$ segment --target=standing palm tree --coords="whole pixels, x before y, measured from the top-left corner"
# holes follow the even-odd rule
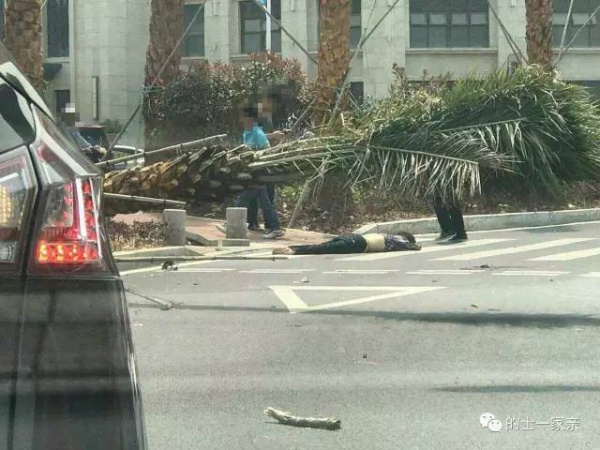
[[[536,64],[546,71],[553,71],[552,25],[553,9],[553,0],[526,0],[527,27],[526,34],[528,59],[530,64]]]
[[[42,37],[41,16],[41,0],[8,0],[5,8],[4,43],[8,49],[12,53],[21,69],[27,76],[33,85],[40,91],[44,88],[43,71]]]
[[[349,68],[350,54],[350,34],[351,0],[319,0],[319,36],[317,94],[317,109],[316,118],[319,123],[329,118],[336,101],[336,95],[343,84],[345,76]]]
[[[147,51],[145,71],[145,85],[148,89],[153,85],[158,87],[169,85],[178,76],[181,57],[180,51],[176,47],[183,34],[184,12],[184,6],[185,0],[151,0],[151,16],[149,30],[149,42]],[[152,111],[154,96],[151,90],[146,95],[143,109],[146,129],[146,148],[149,148],[149,139],[156,124],[156,118]]]

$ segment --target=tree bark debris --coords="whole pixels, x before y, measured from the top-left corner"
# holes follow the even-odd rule
[[[333,430],[337,430],[341,429],[341,420],[333,418],[305,418],[293,416],[289,413],[278,410],[271,407],[268,407],[264,412],[265,415],[275,419],[281,424],[286,425],[300,427]]]

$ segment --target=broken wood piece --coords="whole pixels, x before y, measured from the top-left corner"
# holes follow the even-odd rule
[[[286,425],[300,427],[334,430],[341,429],[341,420],[333,418],[303,418],[294,416],[287,412],[285,412],[269,407],[264,412],[265,415],[275,419],[280,423]]]

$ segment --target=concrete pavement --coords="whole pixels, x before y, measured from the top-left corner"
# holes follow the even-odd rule
[[[599,390],[600,351],[598,286],[600,270],[598,223],[516,231],[472,233],[467,244],[441,246],[427,240],[421,252],[372,255],[294,257],[284,261],[219,261],[180,265],[176,272],[151,270],[124,276],[127,287],[180,303],[167,313],[135,296],[130,297],[131,316],[139,365],[151,448],[328,449],[418,449],[597,448],[600,437]],[[268,405],[304,416],[334,415],[342,420],[342,430],[335,432],[291,428],[274,424],[261,413]],[[480,414],[494,413],[503,426],[499,433],[480,427]]]

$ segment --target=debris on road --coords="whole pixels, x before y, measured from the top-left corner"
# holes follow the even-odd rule
[[[148,300],[159,305],[162,310],[169,310],[174,307],[174,303],[168,300],[163,300],[153,296],[139,293],[134,290],[130,288],[125,288],[125,291],[132,294],[137,296]]]
[[[174,264],[175,263],[171,260],[168,260],[167,262],[166,260],[162,266],[162,270],[170,270],[174,271],[178,270],[178,266]]]
[[[341,420],[333,418],[304,418],[293,416],[289,413],[274,409],[275,408],[268,407],[264,412],[265,415],[275,419],[280,423],[284,425],[300,427],[323,429],[332,430],[337,430],[341,429]]]

